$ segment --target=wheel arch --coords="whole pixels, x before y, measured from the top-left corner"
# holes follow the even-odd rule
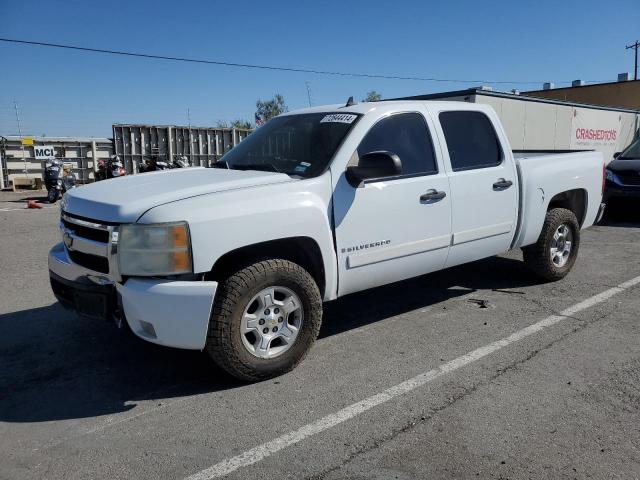
[[[242,268],[266,258],[278,258],[291,261],[299,265],[309,272],[315,281],[323,298],[326,287],[326,277],[321,248],[313,238],[302,236],[297,236],[271,240],[240,247],[226,253],[217,259],[209,272],[204,275],[207,280],[221,281]]]
[[[547,208],[547,212],[555,208],[564,208],[573,212],[581,228],[586,218],[588,202],[588,192],[584,189],[574,189],[561,192],[552,197]]]

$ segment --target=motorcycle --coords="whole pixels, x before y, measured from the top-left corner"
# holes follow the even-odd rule
[[[96,173],[96,181],[107,180],[105,179],[121,177],[125,175],[126,171],[122,162],[119,157],[120,156],[116,156],[106,161],[104,160],[98,160],[98,169]]]
[[[47,198],[49,203],[54,203],[67,191],[76,186],[77,177],[71,170],[71,168],[67,166],[59,159],[54,159],[47,163],[45,167],[44,176],[45,187],[47,190]]]
[[[154,155],[154,156],[150,157],[142,162],[139,166],[139,172],[142,173],[157,171],[165,170],[173,168],[174,166],[162,160],[158,159],[158,157]]]
[[[115,178],[123,176],[126,174],[126,171],[123,163],[118,156],[117,156],[109,160],[108,164],[108,168],[107,172],[110,177],[108,178]]]
[[[183,155],[177,158],[173,161],[173,168],[187,168],[191,166],[187,157]]]

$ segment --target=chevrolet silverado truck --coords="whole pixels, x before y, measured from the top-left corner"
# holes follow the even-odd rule
[[[264,124],[209,168],[193,168],[128,176],[71,190],[61,200],[61,242],[51,249],[48,260],[52,289],[59,302],[82,315],[126,322],[137,337],[166,346],[207,351],[219,366],[240,379],[254,381],[279,375],[294,368],[307,354],[320,329],[324,303],[352,293],[522,248],[525,261],[543,281],[561,280],[571,269],[578,253],[581,229],[591,226],[603,213],[604,162],[600,153],[586,152],[514,158],[502,125],[490,106],[455,102],[387,101],[311,108],[283,114]]]

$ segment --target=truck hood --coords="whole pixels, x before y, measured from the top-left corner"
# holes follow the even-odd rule
[[[232,170],[197,167],[153,172],[121,177],[98,182],[69,190],[65,195],[62,202],[62,210],[68,213],[100,221],[118,223],[129,223],[134,222],[149,209],[164,204],[196,196],[231,190],[292,181],[288,175],[277,173],[247,170]]]
[[[622,173],[626,172],[633,173],[640,173],[640,159],[617,159],[610,162],[607,166],[608,169],[616,173]]]

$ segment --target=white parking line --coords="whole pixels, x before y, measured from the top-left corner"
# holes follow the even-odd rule
[[[204,470],[190,476],[185,480],[207,480],[221,477],[241,468],[254,464],[275,453],[355,417],[373,408],[414,390],[438,378],[483,358],[509,345],[554,325],[567,318],[606,300],[640,282],[639,276],[591,297],[564,310],[558,315],[553,315],[520,330],[506,337],[472,351],[446,363],[441,366],[418,375],[379,393],[297,429],[246,451],[234,457],[226,459]]]

